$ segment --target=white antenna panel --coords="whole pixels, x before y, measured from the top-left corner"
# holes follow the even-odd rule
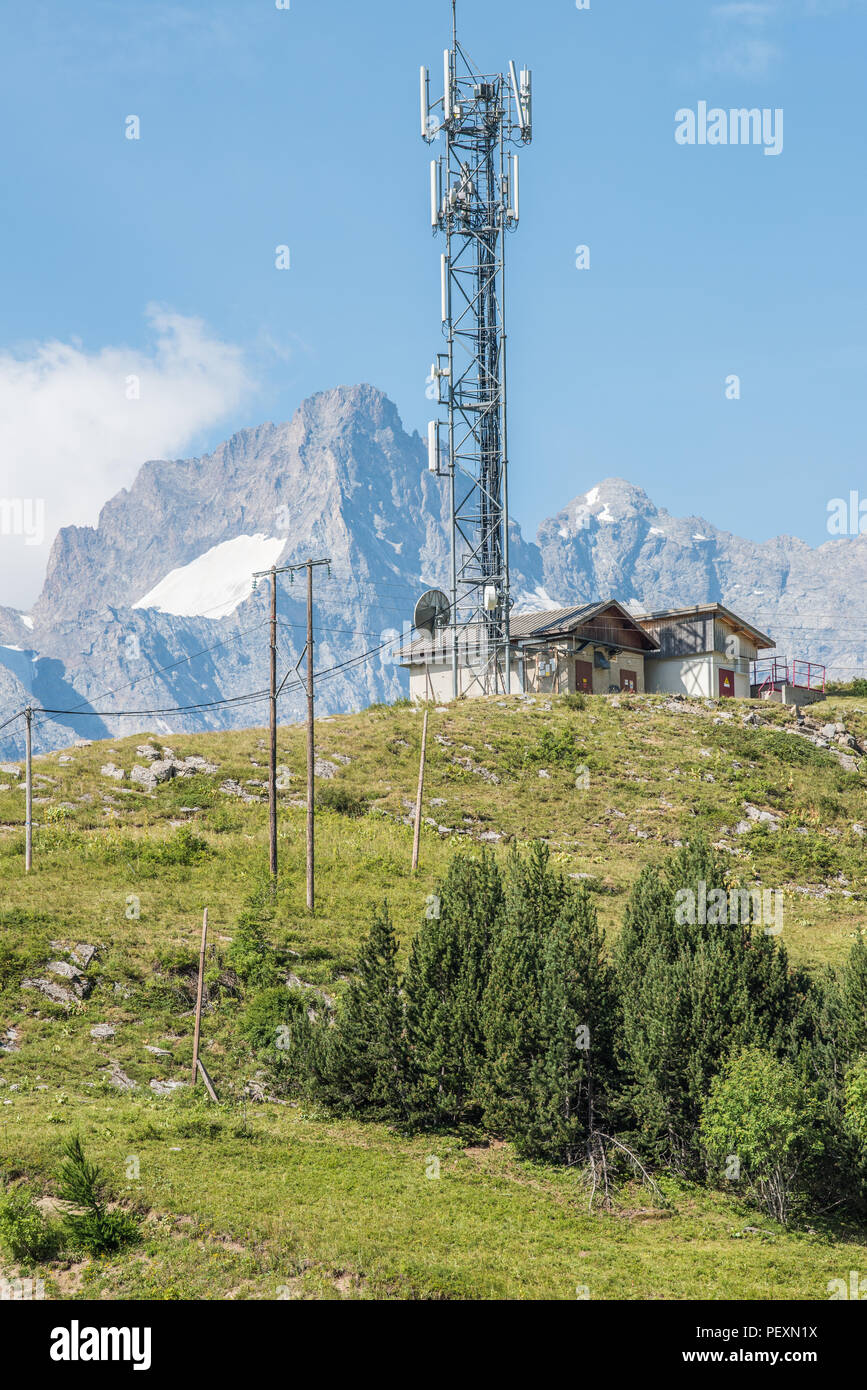
[[[439,430],[437,421],[430,421],[428,427],[428,468],[430,472],[434,473],[438,472],[439,458]]]

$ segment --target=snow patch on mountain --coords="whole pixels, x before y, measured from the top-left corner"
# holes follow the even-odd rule
[[[253,588],[253,571],[267,568],[276,563],[285,547],[285,539],[269,537],[261,533],[253,535],[243,535],[215,545],[187,565],[172,570],[145,595],[131,606],[136,609],[153,608],[173,616],[220,618],[228,615],[250,596]]]
[[[524,613],[553,609],[559,606],[542,586],[537,586],[531,591],[527,590],[519,591],[515,600],[512,612],[517,615]]]

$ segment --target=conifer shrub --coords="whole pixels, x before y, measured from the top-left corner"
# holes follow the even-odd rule
[[[397,942],[386,901],[372,915],[370,931],[361,948],[355,974],[338,1007],[334,1025],[322,1019],[304,1042],[313,1072],[312,1083],[319,1098],[338,1111],[380,1120],[407,1120],[408,1065],[404,1021],[404,1009],[397,967]]]
[[[173,835],[163,841],[136,845],[136,856],[139,862],[139,867],[150,866],[192,866],[203,862],[212,856],[213,852],[207,841],[188,825],[183,825],[178,828]]]
[[[92,1255],[111,1253],[139,1242],[141,1238],[140,1219],[134,1215],[108,1206],[109,1197],[107,1184],[99,1168],[86,1159],[79,1136],[75,1136],[63,1147],[64,1161],[59,1171],[57,1188],[58,1196],[66,1208],[63,1225],[69,1244]]]
[[[261,892],[251,897],[240,914],[234,927],[232,940],[225,953],[225,963],[247,990],[262,990],[278,982],[279,974],[276,953],[268,935],[267,927],[273,921],[273,908],[267,904]]]
[[[319,809],[331,811],[352,818],[360,818],[367,814],[368,808],[368,803],[366,799],[352,791],[344,785],[324,785],[316,793],[316,805]]]
[[[494,949],[482,1012],[486,1051],[483,1091],[485,1121],[491,1132],[512,1140],[520,1153],[548,1161],[573,1163],[588,1152],[609,1105],[615,1074],[614,1043],[618,1024],[614,977],[604,955],[604,942],[590,895],[551,870],[547,847],[536,842],[526,858],[513,854],[505,875],[503,924]]]
[[[452,860],[445,878],[429,901],[425,917],[413,941],[403,987],[406,1004],[407,1047],[411,1063],[411,1107],[417,1125],[476,1126],[481,1117],[480,1078],[486,1055],[482,1007],[489,976],[492,953],[500,930],[503,904],[503,884],[493,853],[486,848],[480,853],[459,852]]]
[[[665,865],[644,868],[629,898],[616,956],[623,1019],[618,1048],[625,1081],[624,1096],[636,1144],[650,1157],[682,1171],[699,1172],[701,1161],[698,1133],[701,1104],[725,1057],[745,1046],[760,1046],[778,1057],[795,1051],[808,1030],[807,1007],[809,984],[802,972],[790,969],[786,952],[762,927],[727,920],[679,921],[679,894],[692,893],[696,900],[728,887],[725,863],[702,838],[678,850]]]
[[[845,1112],[846,1126],[857,1142],[862,1160],[867,1161],[867,1055],[862,1055],[849,1068],[845,1081]]]

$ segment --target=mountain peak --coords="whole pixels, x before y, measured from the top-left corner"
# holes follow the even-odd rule
[[[612,477],[601,480],[586,492],[573,498],[564,509],[545,523],[540,531],[540,541],[543,533],[559,535],[563,540],[586,529],[593,523],[601,525],[626,522],[641,517],[649,517],[657,514],[657,508],[643,489],[621,478]]]
[[[317,392],[303,401],[295,412],[292,424],[298,423],[307,428],[343,429],[350,425],[354,430],[368,422],[375,430],[403,428],[397,407],[383,391],[367,382],[353,385],[344,385]]]

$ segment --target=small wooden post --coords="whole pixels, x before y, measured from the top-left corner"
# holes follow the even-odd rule
[[[194,1039],[194,1050],[192,1068],[192,1085],[196,1084],[198,1069],[198,1058],[203,991],[203,982],[208,916],[208,909],[204,908],[199,964]]]
[[[419,773],[414,829],[412,860],[412,872],[416,873],[418,865],[420,840],[420,830],[422,806],[426,750],[426,742],[429,712],[426,707],[424,714]]]
[[[25,733],[26,755],[25,780],[25,872],[30,872],[32,865],[32,708],[28,706],[25,711]]]
[[[198,1070],[201,1075],[206,1088],[212,1100],[218,1104],[218,1097],[210,1077],[200,1057],[197,1063]]]

